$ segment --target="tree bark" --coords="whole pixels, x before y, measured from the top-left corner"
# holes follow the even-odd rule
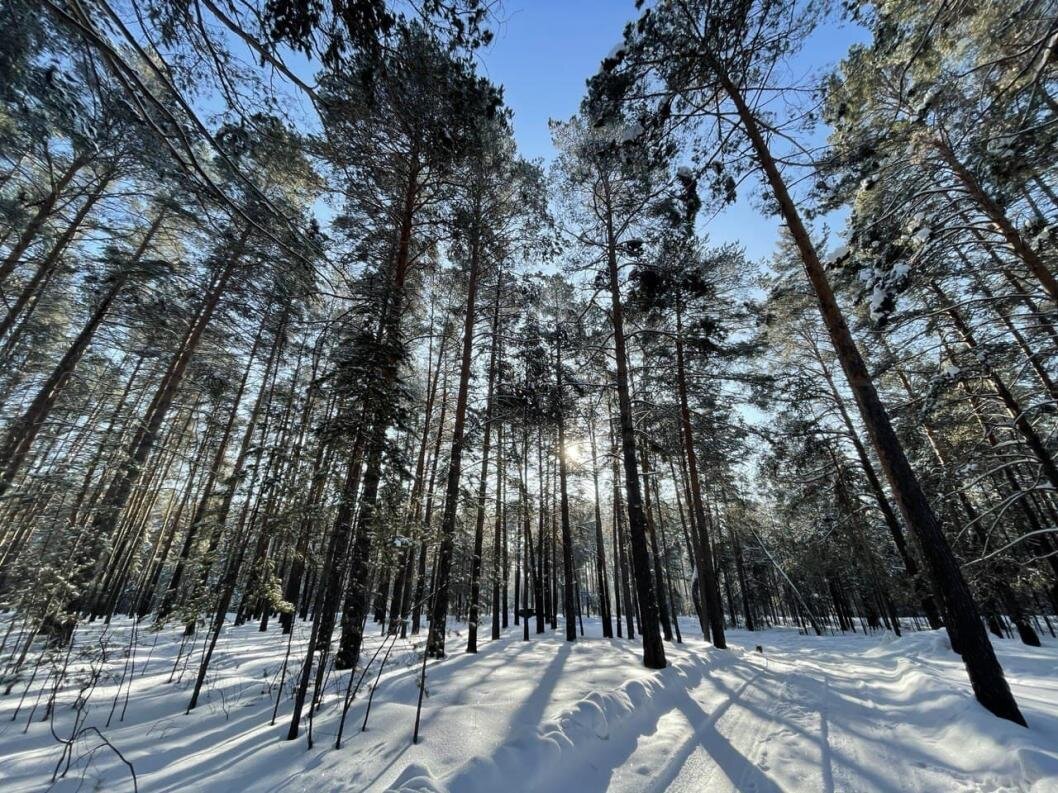
[[[627,503],[632,562],[641,620],[643,655],[643,663],[647,668],[662,669],[667,665],[659,624],[659,612],[652,574],[646,534],[647,530],[642,500],[630,390],[623,315],[617,257],[617,241],[614,234],[612,215],[607,213],[607,259],[612,322],[615,349],[619,421]]]
[[[697,457],[689,407],[682,319],[682,308],[677,295],[676,306],[676,338],[677,384],[680,407],[680,423],[688,475],[688,485],[691,501],[690,507],[694,517],[693,525],[698,529],[694,534],[698,579],[713,645],[719,649],[726,649],[723,608],[715,573],[710,539],[708,532],[699,476]]]
[[[53,212],[55,206],[65,189],[76,175],[90,160],[84,156],[76,156],[54,184],[49,192],[40,202],[37,211],[27,224],[26,228],[12,247],[5,258],[0,264],[0,286],[2,286],[21,261],[22,256],[34,241]]]
[[[601,512],[601,501],[598,478],[598,453],[595,432],[594,407],[588,423],[592,463],[592,476],[594,499],[595,539],[595,557],[600,616],[602,624],[603,638],[613,638],[613,622],[611,608]]]
[[[460,375],[455,410],[446,488],[446,499],[442,515],[440,545],[436,583],[432,607],[430,640],[427,654],[433,658],[443,658],[445,654],[445,640],[456,517],[459,505],[459,487],[462,470],[462,458],[465,442],[465,429],[470,377],[472,365],[474,327],[476,323],[476,300],[481,264],[480,236],[475,229],[471,249],[471,261],[468,275]]]
[[[840,309],[817,253],[754,117],[740,92],[714,60],[712,65],[725,91],[731,99],[801,256],[807,276],[816,294],[821,314],[862,416],[906,523],[917,535],[931,573],[945,599],[949,630],[960,650],[977,700],[995,715],[1022,725],[1026,724],[1006,681],[958,563],[901,445]],[[1058,299],[1057,284],[1053,296]]]
[[[469,609],[467,653],[476,653],[478,628],[482,562],[488,474],[494,416],[494,397],[500,345],[499,324],[502,283],[502,271],[497,276],[496,292],[493,310],[485,414],[483,420],[482,458],[480,470],[477,497],[473,554],[471,562],[471,589]],[[497,494],[500,485],[497,480]]]
[[[37,434],[63,390],[66,384],[127,281],[128,272],[127,268],[117,275],[84,326],[21,417],[10,426],[0,446],[0,497],[6,491],[31,448]],[[164,217],[164,213],[159,213],[133,255],[130,266],[138,262],[150,244]]]
[[[574,593],[574,563],[570,514],[568,492],[565,435],[565,421],[563,399],[562,361],[561,338],[562,330],[560,326],[555,333],[555,357],[557,397],[558,453],[558,462],[563,563],[563,611],[566,641],[575,641],[576,635]]]

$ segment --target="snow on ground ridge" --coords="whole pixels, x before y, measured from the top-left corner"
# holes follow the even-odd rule
[[[697,638],[667,648],[671,666],[657,673],[641,667],[638,642],[599,639],[599,623],[586,620],[587,638],[570,645],[551,632],[522,643],[520,627],[495,642],[483,642],[476,657],[462,653],[465,635],[457,625],[449,637],[449,659],[430,665],[420,744],[411,745],[419,669],[412,646],[403,643],[378,683],[366,732],[360,732],[368,692],[359,696],[348,714],[343,749],[332,750],[346,673],[329,678],[326,701],[314,720],[315,747],[284,740],[290,703],[284,690],[275,727],[269,725],[286,639],[276,630],[261,635],[253,624],[229,630],[222,639],[203,707],[185,717],[188,679],[175,668],[179,631],[144,637],[137,647],[135,677],[127,718],[104,726],[125,657],[115,649],[108,660],[115,677],[97,691],[91,719],[135,766],[140,791],[428,791],[432,793],[539,790],[686,791],[957,791],[1058,792],[1058,643],[1048,638],[1040,649],[1010,641],[995,642],[1009,680],[1030,724],[1029,731],[992,717],[973,700],[961,663],[941,633],[808,637],[786,628],[754,633],[731,631],[729,651],[718,651]],[[21,691],[0,699],[0,789],[14,791],[132,790],[127,769],[105,749],[84,758],[97,742],[85,742],[69,777],[47,786],[60,750],[46,725],[35,721],[23,735],[29,705],[11,722]],[[56,732],[67,729],[73,690],[60,697]],[[114,648],[120,648],[127,625],[114,624]],[[297,631],[290,658],[303,652],[304,632]],[[685,637],[697,627],[688,619]]]

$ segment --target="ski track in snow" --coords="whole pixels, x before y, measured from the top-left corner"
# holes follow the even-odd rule
[[[639,642],[601,639],[598,621],[586,621],[588,638],[569,645],[551,631],[524,644],[514,625],[498,642],[483,641],[477,656],[463,654],[463,626],[454,626],[448,638],[449,659],[429,665],[420,744],[411,745],[419,669],[410,643],[398,643],[375,691],[367,731],[360,732],[374,667],[348,715],[342,749],[332,749],[348,673],[332,673],[313,727],[315,746],[285,741],[290,709],[288,694],[307,636],[307,626],[297,626],[277,724],[268,725],[287,641],[276,629],[261,635],[254,624],[227,630],[219,644],[200,708],[184,716],[201,645],[194,646],[188,667],[176,664],[180,632],[142,633],[135,652],[135,672],[126,717],[119,721],[125,693],[117,684],[125,665],[130,622],[114,621],[105,677],[93,693],[88,720],[135,765],[140,791],[310,791],[314,793],[397,790],[407,793],[486,793],[520,791],[720,792],[837,791],[1058,792],[1058,642],[1047,638],[1042,649],[1002,640],[995,643],[1030,730],[991,717],[973,700],[963,667],[940,633],[807,637],[789,629],[729,633],[730,650],[720,651],[697,639],[666,646],[671,666],[657,673],[639,664]],[[74,762],[66,778],[49,783],[61,749],[46,723],[25,723],[40,688],[40,678],[19,707],[25,683],[0,700],[0,791],[132,790],[128,769],[92,734],[77,742]],[[76,687],[68,687],[57,700],[56,733],[69,735]],[[79,630],[78,647],[98,646],[102,625]],[[115,695],[119,701],[110,727],[105,726]],[[369,659],[381,640],[374,637],[364,651]],[[681,620],[685,638],[698,626]]]

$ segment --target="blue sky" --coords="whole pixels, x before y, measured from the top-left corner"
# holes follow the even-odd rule
[[[634,3],[629,0],[507,0],[500,14],[500,23],[494,26],[496,41],[480,57],[481,71],[493,81],[504,86],[506,102],[514,109],[516,135],[523,157],[550,159],[552,151],[547,123],[549,118],[566,119],[576,112],[585,88],[585,80],[597,71],[601,60],[621,38],[624,24],[635,15]]]
[[[548,118],[566,119],[575,113],[584,92],[586,79],[596,72],[603,57],[621,40],[624,24],[636,16],[633,0],[506,0],[495,28],[496,41],[479,55],[480,68],[493,82],[503,85],[506,101],[515,113],[515,134],[523,157],[550,159],[553,154],[548,127]],[[740,201],[710,222],[706,231],[713,242],[740,241],[753,259],[771,254],[777,235],[777,220],[760,216],[747,198],[748,190],[743,189]],[[798,71],[817,72],[837,63],[853,42],[864,39],[864,31],[839,23],[829,23],[818,31],[793,64]]]

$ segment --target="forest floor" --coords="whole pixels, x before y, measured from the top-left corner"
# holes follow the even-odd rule
[[[290,710],[289,689],[308,629],[297,625],[277,723],[269,726],[288,642],[275,625],[263,636],[255,623],[226,631],[217,647],[202,704],[184,716],[202,644],[183,647],[179,630],[138,634],[130,662],[131,622],[84,626],[76,635],[83,666],[78,683],[91,680],[90,669],[102,672],[91,692],[83,729],[74,744],[70,769],[52,786],[51,777],[73,728],[78,685],[67,686],[58,696],[53,730],[40,720],[50,685],[29,722],[46,670],[23,696],[24,682],[0,700],[0,791],[132,791],[131,763],[140,791],[436,791],[728,791],[1029,791],[1058,792],[1058,642],[1046,637],[1044,648],[1030,648],[1013,641],[995,642],[1010,683],[1031,728],[1027,730],[994,718],[974,702],[961,662],[937,631],[893,636],[804,636],[791,629],[729,633],[730,650],[719,651],[695,637],[695,620],[683,620],[684,644],[667,646],[670,668],[655,673],[640,666],[638,642],[601,639],[598,621],[585,620],[586,638],[570,644],[551,632],[525,643],[513,625],[498,642],[484,640],[477,655],[464,654],[465,626],[454,627],[448,638],[449,658],[429,666],[419,745],[412,744],[420,667],[413,646],[397,641],[376,688],[366,731],[361,730],[377,660],[349,712],[341,750],[333,749],[348,674],[332,675],[313,725],[314,746],[285,740]],[[380,642],[375,636],[367,649],[368,659]]]

